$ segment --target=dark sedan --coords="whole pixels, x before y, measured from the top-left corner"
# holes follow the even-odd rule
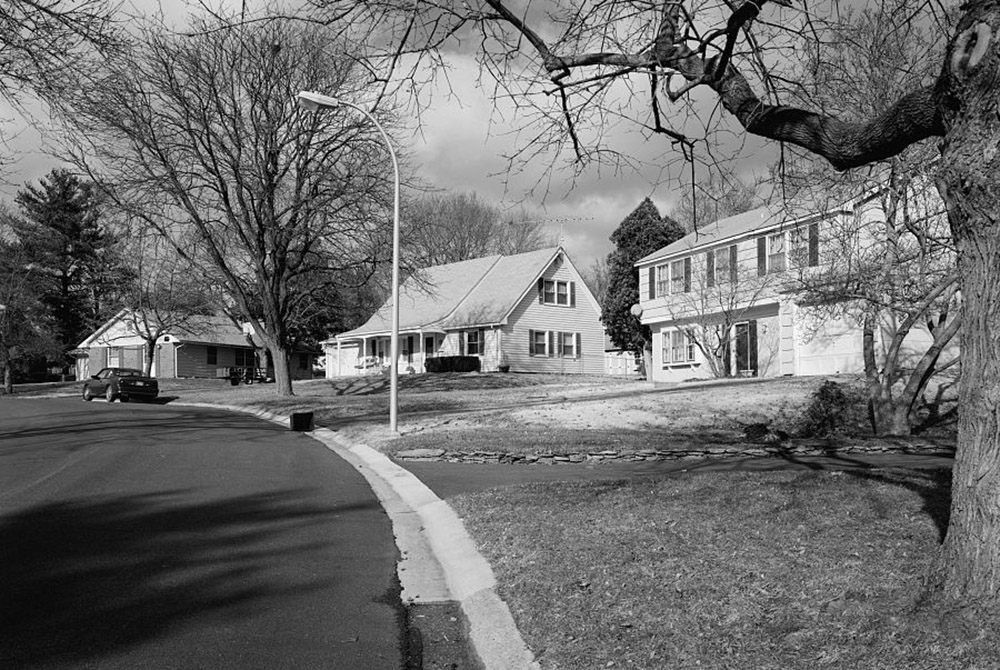
[[[147,401],[154,400],[158,395],[158,384],[157,380],[146,375],[138,369],[113,367],[103,369],[84,383],[82,392],[82,396],[85,401],[89,401],[96,397],[101,396],[105,397],[108,403],[118,399],[124,402],[133,399]]]

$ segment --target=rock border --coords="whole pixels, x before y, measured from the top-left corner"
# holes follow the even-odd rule
[[[809,441],[757,444],[705,445],[687,448],[624,450],[607,450],[557,453],[549,452],[537,452],[524,454],[487,451],[467,451],[425,448],[404,450],[391,454],[392,458],[407,461],[433,461],[461,463],[539,464],[548,465],[570,464],[692,460],[745,457],[830,456],[858,454],[909,454],[950,456],[955,454],[955,447],[925,441],[900,443],[887,440],[873,440],[869,442],[855,442],[836,445],[820,441]]]

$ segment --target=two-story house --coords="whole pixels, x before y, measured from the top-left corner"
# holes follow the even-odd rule
[[[651,381],[668,382],[722,376],[771,376],[849,373],[863,370],[861,329],[846,319],[809,319],[809,308],[797,304],[791,281],[802,273],[818,271],[829,246],[829,231],[863,227],[864,218],[881,216],[875,202],[869,198],[824,211],[798,209],[787,204],[767,206],[714,222],[647,256],[636,263],[640,278],[640,321],[650,326],[653,336]]]
[[[424,372],[424,361],[430,357],[458,355],[480,357],[482,371],[496,371],[502,366],[514,372],[604,373],[604,328],[600,321],[600,306],[562,247],[506,256],[497,255],[427,268],[408,278],[400,288],[399,323],[400,343],[399,372]],[[391,298],[361,327],[339,334],[325,342],[327,377],[364,374],[392,365],[390,358]]]

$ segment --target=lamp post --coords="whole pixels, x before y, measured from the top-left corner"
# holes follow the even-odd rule
[[[298,101],[301,107],[309,111],[317,111],[323,108],[336,108],[342,105],[357,110],[373,123],[385,142],[392,161],[394,176],[393,245],[392,252],[392,302],[390,355],[391,359],[390,372],[390,414],[389,419],[391,432],[397,433],[398,407],[398,368],[399,346],[399,259],[400,225],[399,215],[400,207],[400,178],[397,157],[389,137],[374,116],[361,107],[348,101],[312,92],[303,91],[298,94]]]

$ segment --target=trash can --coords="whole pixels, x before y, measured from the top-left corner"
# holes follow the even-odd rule
[[[291,414],[290,419],[290,430],[300,432],[309,432],[314,430],[314,417],[313,412],[296,412]]]

